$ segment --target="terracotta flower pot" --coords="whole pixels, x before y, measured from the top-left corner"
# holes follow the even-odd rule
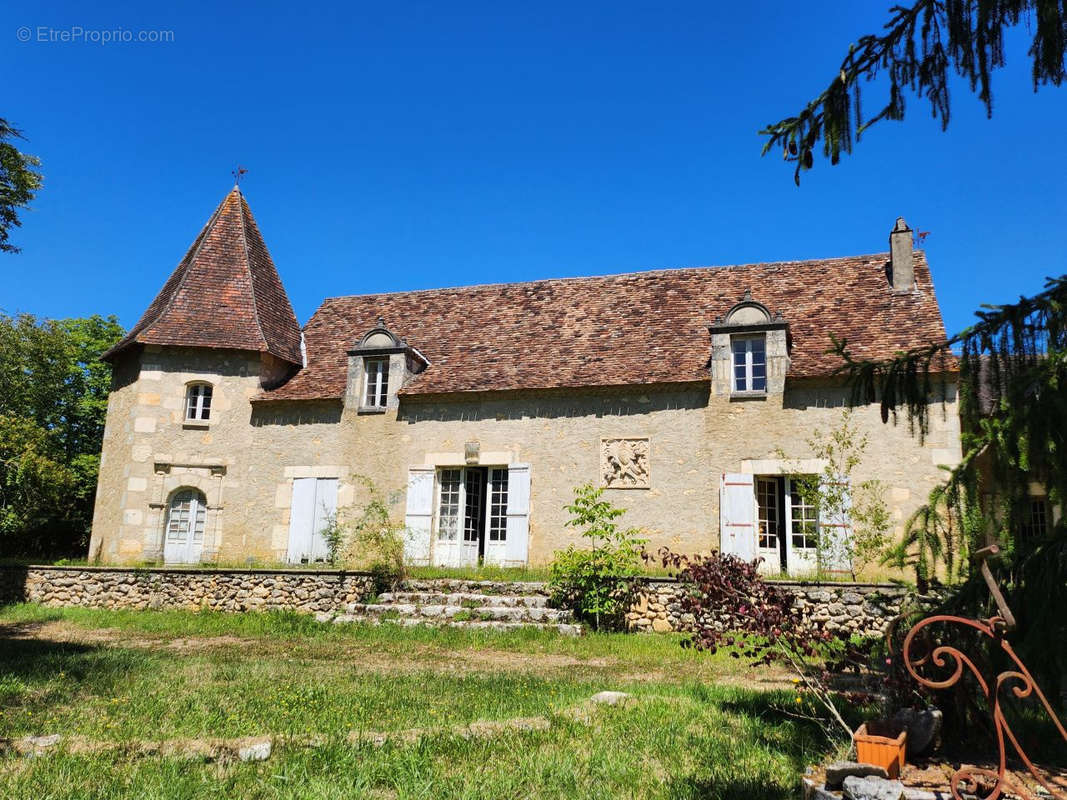
[[[888,721],[867,721],[854,732],[853,740],[857,750],[857,762],[883,767],[891,779],[898,778],[905,761],[907,731],[900,724]]]

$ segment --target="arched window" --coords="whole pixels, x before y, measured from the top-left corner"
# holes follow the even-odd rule
[[[200,382],[188,384],[186,398],[186,420],[199,422],[208,421],[210,417],[212,394],[212,385],[207,383]]]
[[[169,563],[199,563],[202,551],[206,521],[206,499],[203,493],[195,489],[185,488],[179,490],[172,495],[168,508],[164,545],[164,562]]]

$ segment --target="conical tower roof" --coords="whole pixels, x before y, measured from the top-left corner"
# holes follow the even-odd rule
[[[220,203],[183,258],[139,321],[120,342],[103,355],[107,359],[136,344],[235,349],[265,352],[298,366],[302,364],[300,328],[282,283],[248,205],[236,185]]]

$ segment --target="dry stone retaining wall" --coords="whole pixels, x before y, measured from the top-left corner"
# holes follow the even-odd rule
[[[350,602],[357,602],[374,592],[374,579],[365,573],[269,570],[195,570],[162,569],[29,567],[0,569],[0,602],[34,602],[49,606],[76,606],[125,609],[206,609],[231,612],[277,610],[289,610],[310,613],[335,610]]]
[[[797,582],[775,582],[776,585],[797,595],[797,610],[813,621],[823,623],[826,629],[832,632],[843,629],[863,635],[881,635],[889,621],[897,615],[907,590],[891,585],[861,584],[850,583],[808,584]],[[642,594],[627,617],[628,627],[634,630],[663,632],[692,630],[695,623],[694,615],[684,612],[681,600],[685,586],[674,581],[649,581],[647,591]]]
[[[366,601],[377,590],[371,574],[338,571],[246,570],[34,566],[0,568],[0,602],[34,602],[49,606],[74,606],[127,609],[206,609],[231,612],[277,610],[317,613],[342,611],[348,604]],[[845,629],[868,635],[878,635],[897,612],[906,590],[892,586],[864,584],[813,584],[778,582],[779,586],[798,594],[798,609],[813,620],[823,622],[829,630]],[[661,632],[691,630],[695,620],[681,607],[682,585],[671,580],[653,580],[626,618],[631,630]],[[418,591],[458,592],[469,591],[497,594],[528,594],[546,591],[543,584],[434,579],[409,581],[409,588]]]

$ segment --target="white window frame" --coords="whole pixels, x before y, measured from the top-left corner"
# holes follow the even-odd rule
[[[779,486],[777,476],[756,476],[755,481],[755,487],[758,511],[757,518],[757,549],[763,551],[772,551],[776,554],[780,552],[780,539],[782,532],[784,515],[779,507]],[[772,522],[774,529],[772,533]]]
[[[185,403],[185,420],[189,422],[204,423],[210,421],[210,415],[213,396],[213,386],[208,382],[198,381],[187,384]]]
[[[487,495],[488,505],[486,512],[487,530],[486,535],[487,545],[504,543],[507,538],[507,513],[509,488],[508,471],[507,467],[494,467],[489,470],[489,486]]]
[[[765,333],[755,335],[732,336],[730,350],[731,389],[734,394],[767,394],[767,350]],[[757,364],[754,357],[753,346],[754,342],[759,342],[762,346],[763,359],[761,364]],[[762,376],[755,376],[755,366],[762,366]],[[753,388],[755,380],[761,380],[764,385],[760,388]],[[744,358],[740,365],[737,360],[737,356],[743,353]],[[738,368],[742,368],[743,375],[738,374]]]
[[[369,357],[364,359],[364,375],[363,408],[386,408],[388,400],[389,357]]]
[[[810,476],[790,476],[787,485],[787,503],[789,507],[789,528],[788,533],[790,537],[789,546],[793,551],[802,551],[817,552],[821,526],[818,505],[809,505],[796,486],[802,480],[818,480]],[[797,543],[799,537],[801,544]]]

